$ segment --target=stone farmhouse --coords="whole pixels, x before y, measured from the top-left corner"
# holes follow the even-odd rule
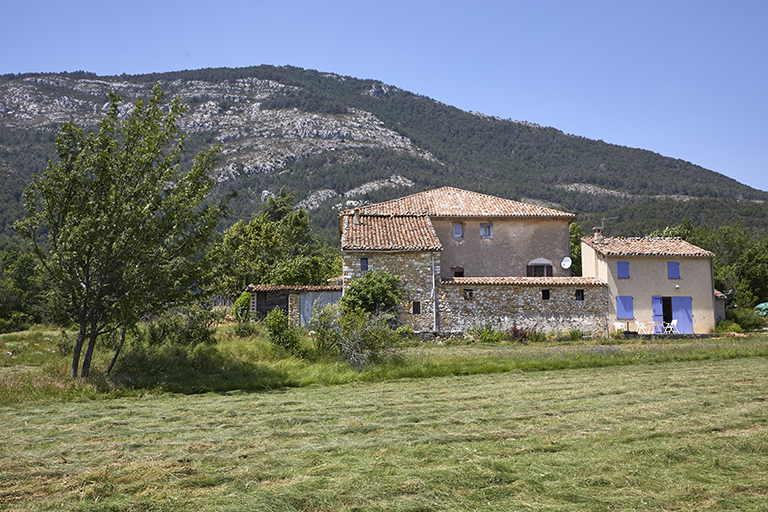
[[[709,333],[724,314],[724,296],[715,290],[713,283],[712,253],[678,238],[603,238],[600,228],[595,228],[595,236],[581,240],[583,274],[607,283],[610,297],[608,316],[610,325],[649,334],[667,331],[682,334]]]
[[[579,329],[601,335],[608,335],[609,296],[607,283],[595,277],[571,277],[569,225],[575,218],[574,214],[450,187],[443,187],[393,200],[341,212],[339,218],[343,264],[343,287],[372,269],[385,269],[401,278],[405,288],[405,298],[398,311],[400,320],[418,332],[447,333],[463,332],[472,327],[489,323],[496,329],[506,329],[513,325],[545,331]]]

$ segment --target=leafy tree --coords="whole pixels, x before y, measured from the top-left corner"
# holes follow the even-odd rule
[[[18,231],[30,240],[48,278],[53,296],[64,312],[78,327],[78,335],[74,346],[71,376],[88,377],[97,336],[120,329],[123,333],[145,314],[162,312],[171,305],[178,306],[199,299],[206,268],[204,252],[212,240],[217,223],[226,213],[226,201],[211,205],[201,205],[215,182],[207,175],[214,167],[218,147],[196,154],[188,170],[181,169],[185,141],[176,124],[186,108],[175,99],[166,110],[163,106],[163,93],[158,83],[147,101],[139,100],[128,115],[120,116],[121,99],[112,92],[106,114],[97,131],[87,135],[72,123],[64,123],[56,140],[58,163],[50,162],[45,172],[35,178],[24,192],[28,217],[17,223]],[[80,368],[82,348],[87,340],[86,351]]]
[[[231,292],[244,289],[248,284],[314,285],[325,284],[327,278],[340,273],[337,257],[312,237],[309,217],[305,209],[295,207],[295,195],[282,188],[278,196],[269,198],[260,212],[249,221],[238,221],[225,232],[222,243],[215,250],[216,258],[219,262],[218,279],[222,291]]]
[[[367,312],[391,311],[395,309],[403,296],[403,291],[400,285],[401,276],[396,276],[385,270],[373,270],[366,272],[363,276],[352,281],[345,289],[341,302],[342,306],[349,311],[360,310]]]
[[[572,262],[571,272],[572,276],[582,276],[581,238],[584,238],[584,233],[580,226],[574,222],[569,225],[570,247],[570,251]]]

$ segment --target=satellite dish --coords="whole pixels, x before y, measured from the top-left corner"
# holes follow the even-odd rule
[[[567,269],[571,267],[572,263],[572,259],[570,257],[566,257],[562,259],[561,266],[563,269]]]

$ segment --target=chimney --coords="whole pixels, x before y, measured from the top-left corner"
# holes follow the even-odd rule
[[[593,229],[594,235],[594,239],[597,241],[602,242],[603,240],[603,234],[602,232],[603,228],[601,227],[594,227]]]
[[[357,226],[361,225],[361,219],[360,212],[359,208],[355,208],[354,211],[354,220],[353,222],[355,226]]]

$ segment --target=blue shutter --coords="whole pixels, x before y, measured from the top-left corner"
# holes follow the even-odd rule
[[[671,301],[673,313],[673,319],[678,319],[677,327],[679,332],[685,334],[693,334],[692,301],[692,297],[672,297]]]
[[[633,296],[616,296],[616,303],[617,319],[634,319],[633,306]]]
[[[630,279],[629,268],[629,262],[625,261],[617,261],[617,277],[620,279]]]
[[[671,279],[680,279],[680,277],[679,262],[668,262],[668,278]]]

